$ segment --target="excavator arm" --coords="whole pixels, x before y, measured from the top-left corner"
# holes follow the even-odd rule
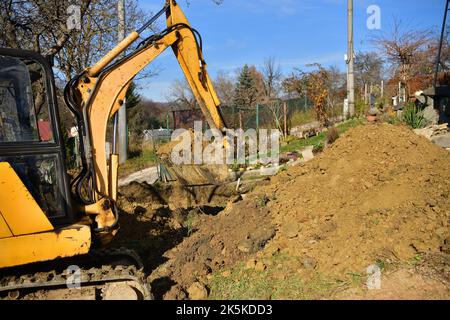
[[[115,200],[117,195],[117,179],[118,157],[115,146],[116,138],[113,142],[113,152],[108,163],[105,145],[108,121],[112,118],[123,104],[127,90],[134,77],[164,51],[171,46],[189,85],[210,127],[225,130],[225,124],[219,108],[220,102],[218,98],[206,69],[206,64],[203,57],[200,38],[197,31],[191,27],[180,7],[174,0],[167,0],[164,8],[140,29],[131,33],[97,63],[72,80],[66,87],[66,102],[77,116],[81,134],[81,143],[84,150],[83,171],[74,181],[79,197],[83,198],[83,202],[91,205],[86,207],[86,211],[96,214],[106,206],[99,201],[106,198]],[[143,31],[165,12],[167,27],[164,31],[142,40],[134,51],[123,58],[116,60],[127,48],[138,40]],[[82,191],[87,183],[91,188],[88,196]]]

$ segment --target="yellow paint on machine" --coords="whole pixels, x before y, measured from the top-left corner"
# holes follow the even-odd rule
[[[0,213],[13,235],[16,236],[49,231],[54,228],[44,213],[41,209],[9,163],[5,162],[0,162]],[[3,226],[1,230],[3,231]]]
[[[13,235],[10,229],[9,228],[0,212],[0,239],[13,236]]]
[[[73,225],[55,230],[46,216],[8,162],[0,162],[0,268],[17,266],[37,262],[52,260],[57,258],[74,256],[88,253],[91,243],[91,231],[89,226],[79,225]]]
[[[12,237],[0,239],[0,268],[12,267],[37,262],[48,261],[54,259],[74,256],[88,253],[91,245],[91,232],[89,226],[79,225],[74,225],[62,229],[49,232]]]

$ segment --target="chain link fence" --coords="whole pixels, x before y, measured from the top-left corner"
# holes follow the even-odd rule
[[[231,106],[221,106],[221,110],[225,121],[229,128],[241,128],[244,130],[253,129],[257,130],[262,129],[278,129],[285,133],[289,132],[290,128],[310,121],[314,121],[314,112],[312,102],[306,97],[291,99],[279,100],[264,104],[257,104],[251,107],[245,107],[233,105]],[[172,115],[171,128],[194,128],[194,121],[203,121],[206,129],[207,125],[204,116],[199,108],[194,110],[178,110],[172,111]]]
[[[244,130],[253,129],[257,130],[262,129],[278,129],[285,135],[289,135],[292,128],[316,121],[314,106],[311,100],[306,97],[285,99],[263,104],[257,104],[251,107],[245,107],[233,105],[231,106],[221,106],[221,111],[228,127],[236,129],[241,128]],[[172,111],[172,120],[169,126],[173,129],[182,128],[188,129],[193,128],[195,121],[203,121],[206,130],[207,126],[204,116],[199,108],[194,110],[180,110]],[[329,107],[327,111],[330,119],[338,117],[342,115],[343,103]]]

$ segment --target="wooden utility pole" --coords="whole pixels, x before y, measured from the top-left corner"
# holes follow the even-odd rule
[[[257,104],[256,107],[256,129],[258,133],[259,131],[259,104]]]
[[[352,117],[355,115],[355,106],[354,83],[354,47],[353,42],[354,44],[353,33],[353,0],[348,0],[348,42],[347,63],[348,67],[347,78],[347,95],[349,111],[349,116]]]
[[[369,97],[368,89],[368,85],[366,82],[364,85],[364,101],[367,106],[369,100],[368,95]]]
[[[127,150],[128,152],[127,139],[128,134],[127,125],[126,103],[126,99],[124,99],[122,107],[118,110],[118,134],[119,156],[119,164],[123,164],[127,159]],[[117,8],[118,12],[118,42],[122,41],[125,37],[125,0],[118,0]]]
[[[287,129],[287,103],[285,100],[283,104],[284,118],[284,137],[286,138],[288,134]]]

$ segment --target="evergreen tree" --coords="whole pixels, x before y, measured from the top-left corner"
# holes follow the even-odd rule
[[[136,91],[136,86],[134,82],[132,81],[126,93],[126,106],[127,110],[131,109],[137,106],[141,101],[141,97]]]
[[[233,99],[233,103],[237,106],[243,108],[248,108],[253,106],[256,101],[258,90],[257,90],[254,77],[250,69],[246,63],[240,72]]]
[[[161,124],[154,116],[150,114],[145,105],[142,101],[141,96],[137,92],[135,83],[132,81],[126,94],[126,100],[127,116],[128,126],[130,133],[136,136],[141,136],[144,130],[155,128],[159,128]]]

